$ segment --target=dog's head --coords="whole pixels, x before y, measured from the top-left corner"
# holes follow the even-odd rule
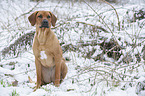
[[[51,23],[54,28],[55,26],[55,24],[57,20],[56,16],[49,11],[37,11],[33,13],[28,17],[29,21],[33,27],[36,23],[36,26],[39,26],[39,28],[51,28]]]

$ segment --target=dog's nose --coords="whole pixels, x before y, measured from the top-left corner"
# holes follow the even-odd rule
[[[41,22],[44,24],[48,24],[48,20],[45,19]]]

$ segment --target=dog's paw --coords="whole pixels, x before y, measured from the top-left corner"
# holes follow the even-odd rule
[[[59,84],[55,83],[55,87],[59,87],[61,85],[58,83]]]

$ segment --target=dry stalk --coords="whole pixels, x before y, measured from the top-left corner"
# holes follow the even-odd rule
[[[109,5],[113,8],[116,14],[118,22],[119,32],[120,30],[120,23],[119,16],[116,10],[113,5],[112,5],[108,2],[104,0],[102,1]]]

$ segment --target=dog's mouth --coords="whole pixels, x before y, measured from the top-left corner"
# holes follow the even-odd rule
[[[42,25],[38,28],[49,28],[49,26],[47,25]]]
[[[45,18],[42,22],[41,26],[38,28],[49,28],[49,24],[47,20]]]

